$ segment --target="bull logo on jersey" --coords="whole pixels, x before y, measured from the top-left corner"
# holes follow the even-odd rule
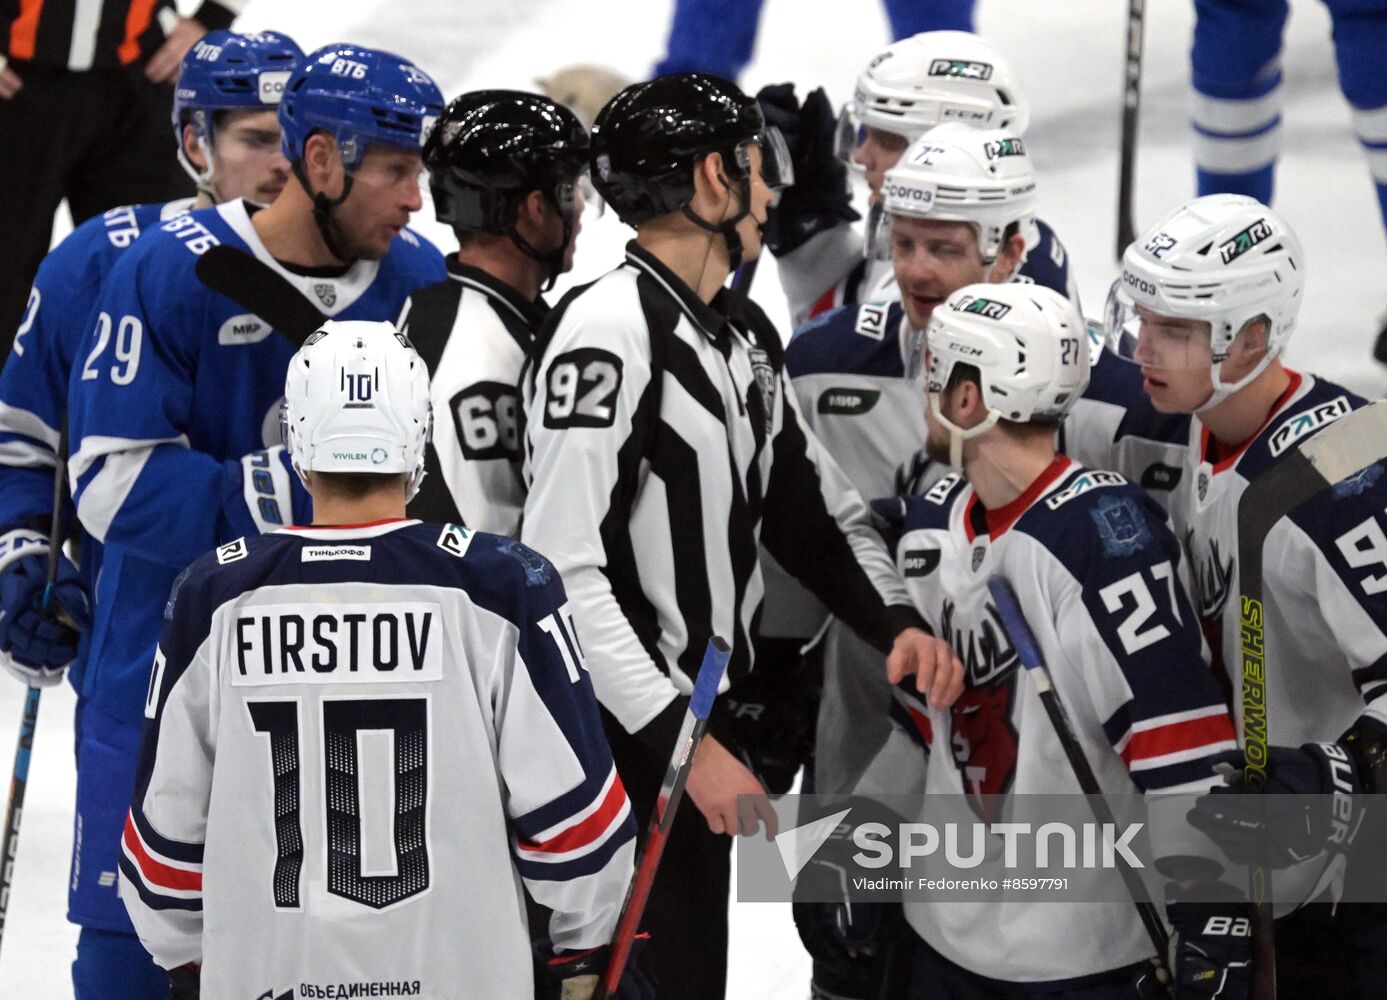
[[[1185,550],[1190,554],[1193,589],[1197,612],[1200,618],[1205,621],[1220,619],[1230,593],[1233,574],[1233,557],[1223,558],[1218,539],[1210,538],[1207,552],[1199,552],[1193,529],[1185,531]]]
[[[313,283],[313,290],[314,292],[326,308],[332,308],[335,304],[337,300],[337,296],[335,286],[330,283]]]
[[[972,571],[975,573],[980,569],[985,557],[985,550],[983,546],[979,545],[972,550],[971,565]]]

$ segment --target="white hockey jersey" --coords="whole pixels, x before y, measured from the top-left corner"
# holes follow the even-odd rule
[[[291,991],[294,996],[411,995],[443,1000],[529,1000],[533,995],[532,958],[520,881],[554,914],[548,932],[559,949],[588,948],[608,942],[632,871],[635,823],[610,755],[561,580],[551,564],[513,539],[400,519],[355,527],[294,529],[223,546],[191,566],[174,590],[150,683],[137,784],[122,842],[121,893],[145,948],[166,968],[200,961],[205,1000],[239,1000]]]
[[[1265,541],[1263,573],[1266,710],[1269,741],[1282,746],[1337,739],[1365,710],[1387,722],[1387,480],[1385,463],[1377,463],[1354,478],[1310,500],[1274,526]],[[1184,476],[1173,506],[1175,524],[1191,561],[1196,603],[1213,651],[1216,668],[1228,678],[1241,732],[1242,720],[1237,509],[1246,486],[1299,443],[1348,412],[1365,405],[1364,400],[1338,385],[1293,371],[1290,384],[1257,434],[1231,453],[1216,455],[1202,422],[1193,420]]]
[[[426,477],[408,513],[428,522],[460,522],[469,528],[517,537],[525,493],[520,466],[520,420],[518,386],[521,369],[548,307],[541,301],[528,301],[496,277],[448,257],[448,280],[412,293],[397,324],[411,340],[430,370],[430,396],[435,417],[433,437],[426,451]]]
[[[955,475],[941,481],[923,498],[912,498],[895,558],[917,607],[938,635],[949,640],[966,667],[965,694],[948,710],[931,710],[905,685],[898,689],[911,728],[928,750],[924,819],[928,821],[929,795],[1079,794],[1080,789],[1037,694],[1005,632],[986,585],[998,574],[1009,579],[1101,788],[1112,794],[1195,791],[1213,784],[1212,755],[1235,748],[1232,722],[1203,650],[1197,617],[1181,583],[1181,550],[1158,505],[1118,474],[1087,470],[1061,455],[1017,500],[998,510],[985,510],[971,487]],[[1024,896],[993,902],[908,901],[906,919],[929,945],[955,963],[995,979],[1022,982],[1063,980],[1119,968],[1150,957],[1150,945],[1130,902],[1070,904],[1058,920]]]

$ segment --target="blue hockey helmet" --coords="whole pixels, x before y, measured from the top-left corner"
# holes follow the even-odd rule
[[[359,165],[368,146],[377,145],[420,150],[444,108],[442,93],[430,77],[411,62],[395,54],[337,42],[314,51],[290,81],[279,108],[283,153],[292,164],[301,160],[305,144],[312,133],[319,129],[334,136],[348,171]]]
[[[303,52],[291,38],[274,32],[242,33],[215,29],[196,42],[183,59],[174,95],[172,122],[181,150],[183,125],[192,124],[200,141],[211,142],[212,112],[238,109],[271,110],[277,107],[288,83],[303,61]]]

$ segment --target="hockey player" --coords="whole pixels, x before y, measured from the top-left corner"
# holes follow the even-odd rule
[[[547,321],[525,382],[527,496],[521,538],[553,560],[569,586],[615,757],[639,814],[653,802],[704,644],[714,632],[732,638],[731,677],[747,673],[762,591],[758,541],[900,669],[917,669],[934,703],[948,703],[959,668],[944,645],[923,633],[879,542],[867,525],[866,507],[803,424],[784,373],[777,333],[757,307],[722,287],[737,265],[758,255],[766,211],[786,177],[784,148],[754,102],[725,80],[683,73],[626,88],[603,109],[593,130],[593,173],[604,199],[638,232],[621,266],[563,301]],[[648,912],[654,968],[662,997],[721,998],[725,984],[730,833],[738,830],[737,795],[761,793],[761,786],[717,736],[703,740],[688,782],[690,806],[675,823]]]
[[[115,966],[138,968],[162,979],[134,937],[113,885],[123,797],[132,786],[142,699],[164,604],[175,575],[202,552],[231,538],[302,520],[308,500],[293,480],[282,447],[264,450],[275,442],[283,374],[294,347],[278,320],[202,283],[199,256],[220,245],[241,250],[253,271],[245,283],[263,290],[281,285],[280,296],[301,311],[310,304],[339,318],[394,319],[409,293],[444,276],[442,256],[403,227],[419,205],[420,146],[442,108],[441,96],[427,74],[395,55],[339,44],[316,51],[288,83],[279,111],[283,148],[293,174],[272,206],[261,209],[243,200],[181,216],[148,233],[116,264],[98,302],[91,331],[76,355],[70,396],[70,469],[78,515],[86,532],[105,545],[103,569],[97,584],[91,654],[79,693],[78,798],[79,849],[73,863],[79,923],[118,935],[129,947],[98,966],[77,996],[100,995]],[[153,996],[131,988],[122,997]]]
[[[200,182],[196,199],[116,208],[79,226],[42,262],[16,342],[0,380],[0,526],[0,587],[4,614],[0,616],[0,663],[27,683],[43,686],[57,683],[78,652],[79,635],[65,623],[47,621],[38,611],[44,582],[53,497],[52,471],[67,407],[68,382],[79,342],[88,331],[87,320],[108,272],[144,229],[190,210],[241,197],[270,201],[287,179],[288,166],[280,151],[276,109],[283,84],[303,57],[293,40],[273,33],[247,35],[214,30],[188,52],[180,71],[173,119],[182,161]],[[83,622],[88,616],[83,611],[100,565],[99,543],[85,539],[79,568],[61,554],[59,602],[69,622]]]
[[[429,366],[433,404],[439,420],[426,454],[430,475],[409,510],[425,520],[460,522],[469,528],[516,536],[524,497],[520,468],[518,383],[521,368],[548,307],[539,294],[570,268],[584,204],[580,192],[587,174],[588,134],[571,111],[539,95],[512,91],[486,90],[464,94],[450,103],[423,151],[439,221],[452,225],[460,242],[456,255],[448,259],[448,279],[412,294],[398,322]]]
[[[600,971],[632,871],[636,824],[605,739],[561,578],[542,556],[507,538],[405,518],[406,505],[424,476],[424,448],[432,418],[426,367],[390,323],[329,322],[289,361],[284,414],[286,447],[314,502],[314,526],[232,541],[196,561],[176,583],[154,662],[136,788],[121,846],[122,893],[143,942],[183,993],[200,979],[205,1000],[287,995],[529,998],[536,995],[519,883],[553,910],[545,969],[540,996],[577,996],[577,972]],[[622,997],[652,996],[636,989],[634,971]]]
[[[667,41],[667,53],[654,69],[656,76],[679,72],[699,72],[719,75],[735,81],[750,61],[754,50],[763,0],[676,0]],[[883,3],[893,38],[897,40],[931,30],[972,31],[974,0],[887,0]]]
[[[791,89],[769,88],[760,94],[770,122],[793,129],[797,185],[772,215],[767,244],[775,255],[795,325],[839,305],[893,300],[899,297],[888,261],[871,247],[886,172],[897,164],[908,145],[939,123],[960,123],[979,128],[1002,129],[1019,138],[1029,124],[1029,106],[1005,58],[979,36],[959,31],[934,31],[903,39],[876,55],[858,78],[853,102],[844,108],[835,128],[826,98],[812,94],[800,109]],[[1017,278],[1050,287],[1078,302],[1078,296],[1064,247],[1047,224],[1038,220],[1024,229],[1025,248],[1016,272]],[[831,150],[863,171],[874,210],[862,236],[850,224],[855,218],[845,177]]]
[[[1172,509],[1191,562],[1197,610],[1209,635],[1217,670],[1229,677],[1240,728],[1243,722],[1238,581],[1238,508],[1245,489],[1301,441],[1366,402],[1340,386],[1286,367],[1281,356],[1297,322],[1307,264],[1300,243],[1282,217],[1250,197],[1213,194],[1194,200],[1153,226],[1128,248],[1109,300],[1108,332],[1111,349],[1139,364],[1146,390],[1159,410],[1194,413],[1182,481]],[[1380,569],[1387,484],[1380,462],[1347,484],[1304,503],[1272,528],[1265,541],[1264,587],[1265,719],[1275,748],[1265,792],[1324,793],[1324,814],[1305,817],[1305,830],[1323,829],[1336,800],[1334,776],[1351,769],[1352,791],[1387,791],[1382,749],[1387,742],[1387,606]],[[1382,905],[1334,905],[1323,896],[1276,922],[1277,971],[1282,997],[1378,996],[1387,973],[1387,913]],[[1206,801],[1212,831],[1237,827],[1236,803],[1218,795]],[[1325,864],[1322,856],[1298,867],[1303,880],[1313,886]],[[1297,851],[1301,859],[1324,845],[1322,841]]]
[[[1193,104],[1192,124],[1198,194],[1233,193],[1251,196],[1268,205],[1273,201],[1275,164],[1281,148],[1282,85],[1281,54],[1289,6],[1287,0],[1197,0],[1193,44],[1191,49]],[[1387,74],[1382,71],[1382,53],[1387,50],[1387,0],[1324,0],[1331,19],[1340,88],[1351,109],[1354,131],[1365,152],[1385,226],[1387,222]],[[1385,325],[1375,348],[1378,360],[1387,363],[1387,329]]]
[[[1200,628],[1182,584],[1182,551],[1159,506],[1142,490],[1116,473],[1092,471],[1053,450],[1056,425],[1080,395],[1089,374],[1088,337],[1076,307],[1048,289],[992,284],[959,288],[936,311],[928,332],[928,450],[963,471],[938,482],[925,497],[909,498],[896,558],[918,610],[966,663],[965,693],[950,711],[930,710],[902,691],[916,735],[927,748],[924,817],[934,796],[1078,794],[1081,790],[1046,714],[991,601],[987,581],[997,574],[1010,580],[1101,790],[1114,795],[1182,791],[1209,787],[1213,757],[1235,746],[1233,724],[1202,650]],[[904,903],[915,946],[907,998],[946,1000],[1039,996],[1109,1000],[1139,997],[1134,983],[1151,968],[1152,946],[1130,901],[1068,904],[1058,920],[1046,905],[1012,897],[976,903],[925,899]],[[1220,939],[1207,919],[1237,904],[1186,902],[1213,896],[1212,887],[1187,885],[1173,891],[1167,912],[1175,933],[1174,997],[1242,997],[1247,975],[1247,939]]]

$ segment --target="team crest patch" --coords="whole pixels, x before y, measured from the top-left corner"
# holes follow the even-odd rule
[[[1196,487],[1198,500],[1202,503],[1206,499],[1210,482],[1210,475],[1208,469],[1202,468],[1198,472]]]
[[[546,585],[552,577],[552,565],[542,556],[522,543],[512,540],[508,540],[500,545],[501,550],[515,559],[524,567],[527,585],[531,587],[540,587]]]
[[[467,529],[455,524],[446,524],[436,543],[438,547],[455,556],[461,558],[465,555],[473,536],[472,532]]]
[[[1269,446],[1270,452],[1273,457],[1279,456],[1301,440],[1316,430],[1351,412],[1352,408],[1345,396],[1340,397],[1289,418],[1272,434]]]
[[[1102,539],[1104,552],[1109,559],[1130,556],[1142,550],[1151,542],[1152,534],[1147,523],[1130,497],[1106,495],[1100,497],[1089,512]]]
[[[983,545],[979,545],[974,547],[971,558],[971,565],[972,571],[976,573],[983,563],[985,556],[985,549]]]
[[[762,397],[765,413],[765,431],[768,436],[772,433],[774,410],[776,395],[776,377],[767,352],[759,348],[751,348],[748,353],[757,385]]]
[[[245,538],[239,538],[234,541],[221,546],[216,549],[216,556],[218,563],[223,565],[243,559],[248,555],[248,548]]]
[[[334,285],[329,283],[314,283],[313,288],[314,292],[326,308],[332,308],[335,304],[337,300],[336,290]]]
[[[1334,484],[1333,488],[1333,494],[1336,499],[1342,499],[1363,494],[1378,484],[1384,474],[1384,466],[1382,462],[1378,462],[1364,469],[1358,473]]]

